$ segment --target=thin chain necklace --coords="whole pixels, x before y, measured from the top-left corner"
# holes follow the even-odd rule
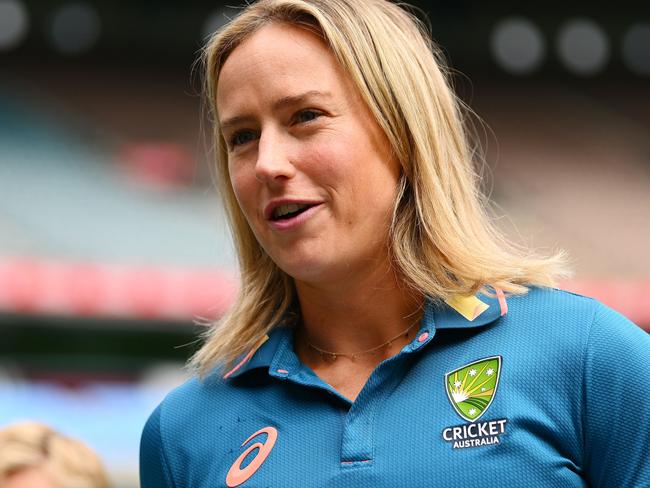
[[[359,357],[367,354],[371,354],[382,349],[382,348],[391,346],[393,342],[401,337],[408,338],[408,334],[415,325],[419,323],[420,319],[419,317],[415,321],[404,330],[389,340],[375,347],[362,351],[354,353],[341,353],[324,350],[314,345],[305,337],[306,344],[318,353],[324,361],[333,362],[339,357],[348,357],[354,361]]]

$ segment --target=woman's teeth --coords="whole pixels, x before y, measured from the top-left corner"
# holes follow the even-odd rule
[[[281,205],[275,208],[273,212],[272,218],[275,220],[284,218],[289,215],[293,214],[298,213],[306,209],[310,205],[306,204],[287,204],[285,205]]]

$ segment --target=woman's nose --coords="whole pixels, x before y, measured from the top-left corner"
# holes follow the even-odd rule
[[[280,182],[292,178],[296,170],[291,162],[288,154],[286,142],[282,139],[281,135],[267,132],[262,134],[259,141],[257,159],[255,167],[256,178],[261,182],[270,183]]]

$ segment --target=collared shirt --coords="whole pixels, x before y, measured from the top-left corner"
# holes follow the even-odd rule
[[[354,402],[350,402],[303,364],[294,352],[292,329],[280,328],[224,378],[214,375],[201,382],[195,378],[172,392],[152,414],[144,430],[141,447],[141,488],[180,487],[440,487],[477,486],[578,487],[592,486],[631,487],[650,486],[650,400],[650,336],[623,317],[594,300],[553,289],[532,288],[526,295],[507,298],[480,296],[442,304],[428,302],[417,337],[397,354],[378,365]]]

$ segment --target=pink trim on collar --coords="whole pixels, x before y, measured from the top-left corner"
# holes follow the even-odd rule
[[[255,347],[248,353],[246,355],[235,367],[224,375],[222,379],[227,379],[241,368],[254,354],[269,338],[268,334],[264,336],[260,343]]]
[[[508,313],[508,307],[504,293],[500,288],[495,288],[496,293],[500,307],[501,311],[501,316],[503,316]]]
[[[223,379],[227,379],[245,364],[253,355],[256,352],[257,348],[253,348],[235,367],[223,376]]]

